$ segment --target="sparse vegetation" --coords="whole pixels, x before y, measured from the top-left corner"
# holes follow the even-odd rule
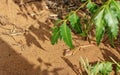
[[[83,68],[85,72],[86,70],[87,75],[110,75],[111,71],[112,73],[113,65],[116,65],[114,66],[115,68],[116,74],[119,75],[120,73],[120,64],[118,63],[112,58],[111,59],[113,62],[104,61],[100,62],[96,63],[98,64],[93,65],[89,64],[89,63],[88,59],[85,59],[85,60],[82,58],[80,58],[80,62],[81,68]]]
[[[85,40],[92,39],[88,36],[96,37],[96,44],[99,45],[106,35],[109,38],[110,44],[112,47],[116,47],[114,45],[114,40],[117,39],[118,39],[119,34],[119,30],[120,12],[120,1],[115,0],[99,1],[102,2],[98,4],[94,1],[90,0],[81,0],[82,3],[79,8],[75,10],[68,13],[64,19],[58,19],[54,24],[53,33],[51,41],[53,45],[57,43],[58,41],[58,39],[63,39],[63,40],[70,48],[74,48],[73,44],[72,43],[72,37],[71,32],[75,34],[79,34],[80,37],[83,37],[87,39]],[[93,65],[89,64],[89,63],[88,59],[83,60],[83,58],[81,58],[80,61],[82,67],[87,74],[88,75],[108,75],[112,72],[113,68],[113,65],[115,65],[115,71],[117,75],[119,75],[120,69],[120,64],[118,63],[112,58],[110,59],[114,62],[105,61],[99,62],[98,63]],[[90,34],[94,34],[96,36],[94,36]],[[80,12],[81,11],[83,12]],[[93,33],[94,32],[96,33]]]
[[[120,11],[120,2],[118,1],[112,0],[108,0],[104,2],[103,2],[99,5],[94,2],[91,0],[80,0],[84,2],[83,3],[77,10],[73,11],[72,11],[69,13],[68,14],[63,20],[59,19],[57,20],[53,29],[52,42],[52,44],[58,43],[57,42],[59,38],[64,40],[65,43],[71,48],[73,48],[72,40],[71,35],[71,31],[74,31],[74,33],[79,34],[80,34],[80,36],[84,37],[89,38],[90,33],[95,34],[91,32],[94,30],[95,30],[95,33],[97,45],[99,45],[101,41],[106,33],[109,38],[111,45],[112,46],[114,47],[114,40],[117,39],[118,34],[119,30]],[[83,13],[82,16],[78,16],[78,11],[83,9],[83,7],[85,11],[83,16]],[[96,27],[95,28],[95,29],[92,28]]]

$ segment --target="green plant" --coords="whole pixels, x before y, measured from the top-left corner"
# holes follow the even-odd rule
[[[120,7],[119,2],[118,2],[114,0],[107,0],[109,1],[105,2],[105,4],[99,8],[93,18],[94,21],[96,26],[96,34],[97,44],[99,44],[103,36],[105,31],[106,31],[109,37],[111,43],[113,46],[113,40],[117,38],[117,36],[119,29],[118,24],[119,24],[118,20],[120,20],[120,14],[119,16],[120,12]]]
[[[58,39],[63,39],[66,44],[71,48],[73,48],[72,40],[71,31],[75,31],[73,32],[81,35],[80,36],[84,37],[89,38],[90,32],[93,27],[95,27],[96,31],[95,36],[96,34],[96,39],[97,45],[99,45],[105,33],[106,34],[107,34],[110,40],[111,45],[114,46],[114,39],[116,39],[118,35],[119,28],[118,24],[119,26],[120,14],[120,2],[118,1],[113,0],[109,0],[105,2],[104,1],[101,5],[97,5],[94,1],[93,3],[91,0],[80,0],[84,2],[77,10],[73,11],[72,11],[69,13],[68,14],[65,18],[65,19],[62,20],[58,19],[55,23],[55,27],[54,25],[52,39],[51,41],[53,45],[54,44],[57,43]],[[86,5],[86,10],[87,10],[89,11],[83,13],[86,14],[82,17],[83,16],[78,16],[77,14],[81,8],[85,7]]]
[[[87,60],[86,58],[85,60],[82,58],[80,58],[80,62],[81,68],[82,68],[86,71],[87,75],[108,75],[112,72],[113,66],[111,65],[115,64],[116,66],[115,65],[117,74],[120,73],[120,64],[116,62],[113,58],[111,58],[113,62],[104,61],[100,62],[96,63],[98,64],[93,65],[89,64],[88,58]]]

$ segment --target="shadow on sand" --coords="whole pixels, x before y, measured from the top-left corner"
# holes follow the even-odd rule
[[[22,55],[22,54],[15,52],[15,50],[8,44],[0,38],[0,75],[50,75],[50,74],[54,75],[58,75],[58,71],[62,70],[62,68],[53,68],[53,70],[51,71],[48,69],[52,66],[51,63],[44,62],[40,57],[38,60],[38,62],[43,63],[46,67],[50,67],[46,69],[41,69],[42,65],[37,66],[39,67],[34,68],[35,65],[28,62],[27,59],[25,59]]]

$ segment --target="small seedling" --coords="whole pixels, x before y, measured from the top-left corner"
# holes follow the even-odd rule
[[[110,57],[113,62],[105,61],[99,62],[93,65],[89,64],[89,63],[88,59],[86,59],[80,58],[80,62],[81,68],[83,68],[87,74],[88,75],[110,75],[111,71],[112,73],[113,68],[113,64],[116,64],[115,68],[116,66],[116,69],[117,75],[119,75],[120,71],[120,64],[117,62],[111,57]]]

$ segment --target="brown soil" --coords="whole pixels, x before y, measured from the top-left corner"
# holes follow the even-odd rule
[[[51,35],[51,27],[53,26],[52,22],[48,19],[53,13],[48,9],[47,10],[46,5],[44,1],[40,2],[36,0],[34,3],[34,1],[27,4],[22,3],[20,8],[18,4],[19,3],[20,5],[19,0],[0,0],[0,48],[0,75],[79,75],[81,71],[79,71],[79,61],[80,57],[87,58],[89,59],[90,63],[94,63],[98,61],[99,60],[107,60],[111,61],[108,57],[113,57],[116,61],[120,61],[120,47],[119,45],[117,49],[113,49],[107,45],[102,44],[98,47],[99,46],[91,46],[81,49],[78,51],[73,55],[65,57],[63,56],[64,50],[68,48],[63,41],[59,41],[57,45],[52,46],[50,41]],[[86,41],[80,40],[82,39],[74,35],[73,39],[74,45],[85,45],[90,44]],[[28,1],[30,0],[26,0],[24,1]],[[110,75],[114,75],[113,73]]]

